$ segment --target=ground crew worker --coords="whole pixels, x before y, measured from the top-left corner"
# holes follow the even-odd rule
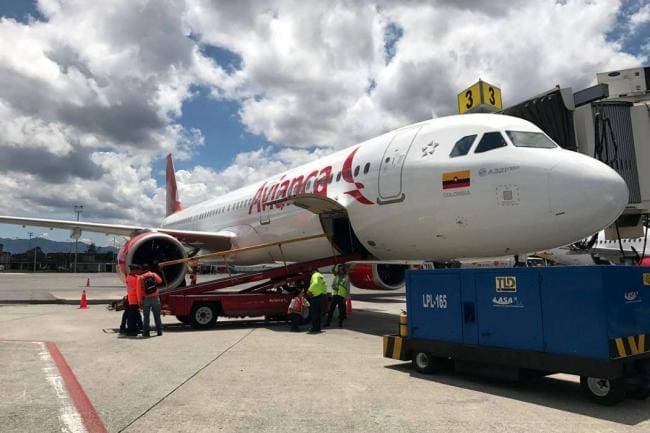
[[[327,290],[326,282],[322,274],[317,270],[311,275],[310,285],[307,294],[309,298],[310,306],[310,313],[312,325],[311,329],[308,331],[311,333],[321,333],[321,318],[322,304],[325,298],[325,294]]]
[[[138,332],[142,329],[142,318],[139,311],[138,286],[138,273],[140,270],[140,266],[134,264],[129,267],[129,273],[126,277],[125,281],[127,288],[127,294],[125,307],[125,311],[127,322],[125,331],[127,336],[137,336]],[[122,329],[120,327],[120,333],[122,333]]]
[[[161,310],[161,305],[157,285],[162,284],[162,278],[157,274],[149,270],[148,266],[145,265],[144,270],[138,277],[138,301],[143,307],[144,316],[143,331],[143,337],[150,337],[150,331],[149,323],[150,317],[150,312],[153,312],[156,329],[158,337],[162,335]]]
[[[197,283],[197,276],[198,272],[199,264],[197,260],[192,260],[190,263],[190,284],[192,285],[196,285]]]
[[[335,310],[337,306],[339,311],[338,315],[339,321],[339,327],[343,327],[343,322],[346,318],[346,299],[349,293],[350,284],[346,274],[346,270],[344,265],[337,265],[334,269],[334,273],[335,275],[331,286],[332,290],[332,297],[325,326],[329,327]]]
[[[309,315],[309,309],[310,305],[309,301],[305,298],[303,290],[300,290],[292,299],[289,305],[288,310],[289,321],[291,325],[290,332],[296,332],[300,331],[299,326],[305,323]]]

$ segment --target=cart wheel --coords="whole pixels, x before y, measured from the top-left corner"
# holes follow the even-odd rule
[[[421,373],[430,374],[436,372],[440,367],[440,360],[431,354],[427,352],[415,352],[412,358],[412,363],[415,370]]]
[[[210,304],[196,304],[193,308],[190,318],[191,323],[194,328],[201,329],[205,329],[213,327],[217,319],[217,314],[215,306]]]
[[[188,315],[176,315],[177,320],[178,320],[183,324],[188,325],[186,324],[190,324],[190,316]]]
[[[626,395],[626,384],[624,379],[603,379],[585,376],[581,376],[580,380],[582,388],[589,396],[595,402],[603,405],[612,406],[622,401]]]

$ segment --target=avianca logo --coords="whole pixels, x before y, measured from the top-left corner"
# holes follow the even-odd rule
[[[256,192],[249,208],[249,215],[255,211],[259,213],[268,209],[281,209],[287,204],[282,199],[293,196],[304,194],[308,188],[312,194],[327,197],[328,186],[330,177],[333,176],[332,171],[332,166],[327,166],[319,170],[314,170],[306,176],[300,175],[290,179],[284,175],[276,182],[269,184],[263,183]],[[352,172],[353,160],[358,147],[345,159],[341,172],[341,178],[346,182],[354,185],[355,189],[344,193],[354,198],[359,202],[366,205],[374,204],[360,192],[365,186],[361,183],[355,181]]]
[[[342,173],[342,179],[346,182],[350,183],[354,185],[356,189],[350,191],[346,191],[345,194],[349,195],[362,204],[369,205],[373,204],[373,202],[367,199],[360,191],[365,187],[361,182],[356,182],[353,177],[352,172],[353,160],[358,148],[356,148],[346,159],[343,164]]]

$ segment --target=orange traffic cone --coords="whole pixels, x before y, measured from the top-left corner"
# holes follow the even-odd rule
[[[79,309],[86,309],[88,308],[88,304],[85,290],[83,290],[80,302]]]
[[[348,298],[346,301],[346,314],[348,314],[348,315],[352,313],[352,305],[351,298]]]
[[[91,279],[87,278],[86,287],[90,287],[90,280]]]

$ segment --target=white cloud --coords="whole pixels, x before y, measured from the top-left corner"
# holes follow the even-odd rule
[[[622,52],[618,43],[605,40],[606,31],[613,28],[620,5],[618,1],[595,2],[579,0],[560,2],[462,2],[381,2],[377,5],[346,2],[309,3],[292,1],[277,1],[261,6],[257,3],[239,3],[226,8],[214,8],[209,1],[194,0],[186,20],[203,42],[226,48],[242,56],[242,68],[222,84],[214,81],[215,95],[242,100],[241,118],[250,131],[264,135],[273,141],[297,147],[324,145],[343,147],[401,125],[429,118],[431,113],[450,114],[455,111],[456,93],[480,77],[502,87],[505,102],[513,103],[557,85],[580,87],[588,85],[597,71],[635,66],[644,60]],[[402,29],[404,34],[397,42],[395,56],[385,65],[385,29],[390,23]]]
[[[630,24],[634,27],[638,27],[639,26],[650,22],[650,3],[648,3],[643,6],[637,11],[631,15],[629,20]]]

